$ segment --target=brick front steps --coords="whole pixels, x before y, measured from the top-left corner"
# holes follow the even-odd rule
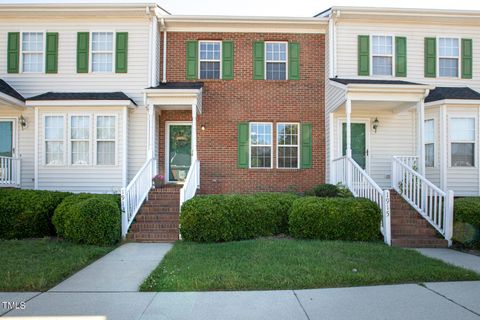
[[[445,248],[448,246],[448,242],[437,234],[437,231],[414,209],[397,193],[391,189],[391,222],[392,244],[393,246],[406,247],[441,248]]]
[[[126,238],[129,240],[139,242],[173,242],[179,239],[179,190],[182,186],[172,185],[167,185],[162,188],[152,189],[149,194],[148,198],[142,206],[130,228]]]

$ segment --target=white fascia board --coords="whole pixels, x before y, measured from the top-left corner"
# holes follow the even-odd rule
[[[201,103],[202,89],[145,89],[144,91],[146,95],[146,104],[163,105],[188,105],[197,104]]]
[[[480,100],[474,100],[454,99],[445,99],[443,100],[434,101],[426,103],[425,102],[425,107],[429,107],[441,105],[480,105]]]
[[[1,100],[8,104],[11,104],[18,107],[24,107],[26,106],[25,102],[22,101],[15,98],[11,96],[0,92],[0,100]]]
[[[93,106],[100,107],[135,107],[135,105],[132,101],[128,100],[26,100],[26,106],[41,107],[68,107],[72,106],[83,107],[89,107]]]

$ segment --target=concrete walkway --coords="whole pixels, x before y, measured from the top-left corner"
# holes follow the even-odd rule
[[[158,265],[165,255],[171,248],[173,244],[161,243],[127,243],[119,247],[62,282],[50,290],[50,292],[136,292],[143,281]]]
[[[426,256],[438,259],[448,263],[468,269],[475,271],[480,274],[480,257],[474,255],[461,252],[452,249],[432,248],[421,248],[416,250]],[[480,297],[479,299],[479,305],[480,303]]]
[[[283,320],[349,319],[368,320],[384,319],[401,320],[407,319],[444,320],[459,319],[466,320],[473,319],[480,320],[480,281],[475,282],[456,282],[396,285],[344,288],[300,290],[228,292],[145,293],[135,292],[48,292],[40,294],[31,293],[19,294],[0,294],[0,301],[21,301],[29,299],[24,310],[13,310],[4,315],[8,317],[31,316],[103,316],[107,319],[124,320],[176,319],[223,320],[227,319],[240,320],[248,319]]]

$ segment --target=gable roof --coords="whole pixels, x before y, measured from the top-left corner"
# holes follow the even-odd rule
[[[480,100],[480,93],[468,87],[437,87],[430,91],[429,95],[425,98],[425,102],[431,102],[443,100]]]
[[[330,78],[331,81],[334,81],[344,85],[353,84],[374,84],[379,85],[377,84],[394,85],[424,85],[417,83],[409,82],[401,80],[388,80],[366,79],[348,79],[334,78]]]
[[[13,88],[6,82],[4,80],[0,79],[0,92],[18,100],[23,101],[25,101],[25,98]]]
[[[36,101],[59,100],[108,100],[131,101],[135,106],[136,104],[133,99],[132,99],[122,92],[48,92],[26,99],[29,101]]]

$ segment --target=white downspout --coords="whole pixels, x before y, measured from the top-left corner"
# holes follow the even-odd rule
[[[154,16],[151,15],[149,6],[146,9],[147,15],[151,18],[149,31],[149,35],[148,42],[149,40],[148,46],[149,50],[148,55],[148,68],[147,72],[148,76],[148,86],[152,86],[152,72],[153,62],[152,64],[153,57],[152,59],[154,47],[152,29],[153,31]],[[143,102],[146,103],[146,101]]]
[[[335,61],[334,54],[334,22],[332,16],[329,21],[329,37],[328,41],[329,47],[329,73],[328,77],[333,79],[334,75],[334,65]]]
[[[161,29],[163,33],[163,44],[162,49],[163,47],[163,52],[162,59],[163,57],[162,66],[162,83],[166,83],[167,81],[167,73],[166,75],[167,70],[166,65],[167,67],[167,29],[165,23],[165,21],[162,17],[161,22]]]

